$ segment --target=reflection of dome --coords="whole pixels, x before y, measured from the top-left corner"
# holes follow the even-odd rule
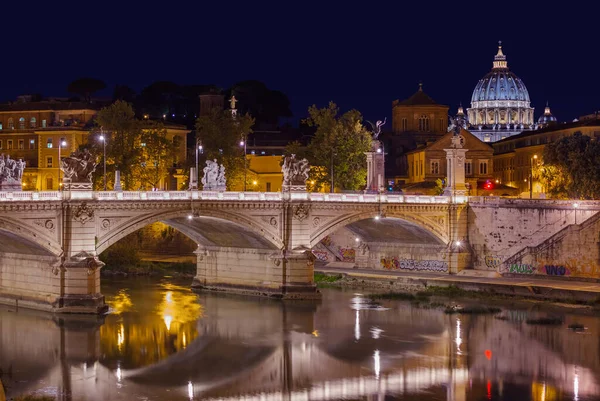
[[[553,123],[556,123],[557,121],[556,117],[552,114],[549,107],[547,102],[545,109],[544,114],[539,117],[538,121],[538,125],[541,127],[546,126]]]
[[[533,128],[534,124],[533,110],[530,106],[530,99],[529,94],[522,80],[509,70],[506,57],[503,53],[500,42],[497,53],[494,58],[492,70],[478,82],[472,94],[471,107],[467,110],[470,126],[485,131],[512,131],[501,136],[509,136],[520,132],[525,129]]]

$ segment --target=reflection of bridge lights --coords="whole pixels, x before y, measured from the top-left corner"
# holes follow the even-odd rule
[[[167,291],[165,297],[167,303],[172,303],[173,299],[172,301],[172,295],[173,295],[172,291]]]
[[[577,367],[575,367],[575,371],[573,381],[573,394],[574,392],[573,400],[575,401],[579,401],[579,394],[578,396],[579,390],[579,380]]]
[[[357,341],[360,340],[360,323],[359,310],[356,310],[355,329],[355,338]]]
[[[164,321],[168,331],[170,331],[170,329],[171,323],[173,319],[172,316],[168,315],[165,315],[163,318]]]
[[[378,339],[380,338],[380,334],[385,330],[383,330],[377,327],[372,327],[370,330],[371,334],[373,339]]]
[[[185,348],[187,344],[187,341],[185,332],[183,332],[182,343],[183,343],[183,347]]]
[[[379,379],[380,373],[380,351],[375,349],[373,357],[374,359],[374,369],[376,378]]]
[[[122,378],[122,372],[120,367],[121,366],[117,367],[116,375],[117,377],[117,381],[120,382],[121,382]]]
[[[314,330],[312,333],[313,336],[315,337],[319,337],[319,335],[318,330]]]
[[[194,392],[193,385],[191,381],[188,381],[188,396],[190,400],[193,400],[194,396]]]
[[[124,336],[125,338],[124,330],[124,326],[121,322],[117,336],[117,341],[118,349],[121,350],[124,343]]]
[[[457,354],[461,355],[462,353],[460,349],[461,343],[462,345],[461,330],[461,323],[460,319],[457,318],[456,325],[456,337],[455,341],[457,346]]]

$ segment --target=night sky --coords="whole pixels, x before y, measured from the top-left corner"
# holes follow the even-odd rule
[[[109,2],[45,3],[35,6],[3,4],[3,59],[0,77],[0,101],[8,101],[23,93],[41,93],[46,96],[67,96],[66,87],[74,79],[88,75],[104,80],[110,87],[100,95],[110,97],[115,84],[127,84],[138,91],[156,80],[169,80],[181,84],[215,84],[224,88],[240,80],[255,79],[287,94],[290,99],[295,121],[306,116],[307,107],[313,103],[323,107],[332,99],[344,110],[356,107],[368,120],[391,118],[391,101],[410,97],[422,80],[425,92],[438,102],[449,106],[453,115],[459,103],[469,108],[472,91],[480,78],[490,71],[498,40],[502,40],[509,68],[523,80],[530,94],[537,120],[547,101],[560,122],[599,110],[598,15],[600,6],[574,2],[560,3],[561,9],[553,8],[549,2],[531,5],[527,2],[446,2],[441,6],[422,1],[406,2],[329,2],[318,2],[215,2],[201,1],[186,3],[174,1],[158,3]]]

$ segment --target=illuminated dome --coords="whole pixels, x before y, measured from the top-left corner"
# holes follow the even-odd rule
[[[544,114],[539,117],[538,121],[538,125],[539,127],[543,127],[553,123],[556,123],[557,121],[556,117],[552,114],[549,107],[547,102],[545,109]]]
[[[471,107],[467,111],[471,129],[479,129],[493,134],[480,139],[490,142],[519,133],[524,130],[534,128],[533,108],[530,107],[530,97],[525,85],[521,79],[509,70],[506,57],[502,50],[501,42],[499,42],[498,51],[494,58],[492,70],[478,82],[473,92],[471,100]]]

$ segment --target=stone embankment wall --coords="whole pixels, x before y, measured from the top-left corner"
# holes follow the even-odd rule
[[[473,254],[473,268],[484,270],[494,270],[501,274],[517,275],[571,276],[577,277],[600,278],[599,234],[600,230],[599,214],[600,202],[546,200],[498,199],[490,198],[480,202],[469,202],[469,241]]]

